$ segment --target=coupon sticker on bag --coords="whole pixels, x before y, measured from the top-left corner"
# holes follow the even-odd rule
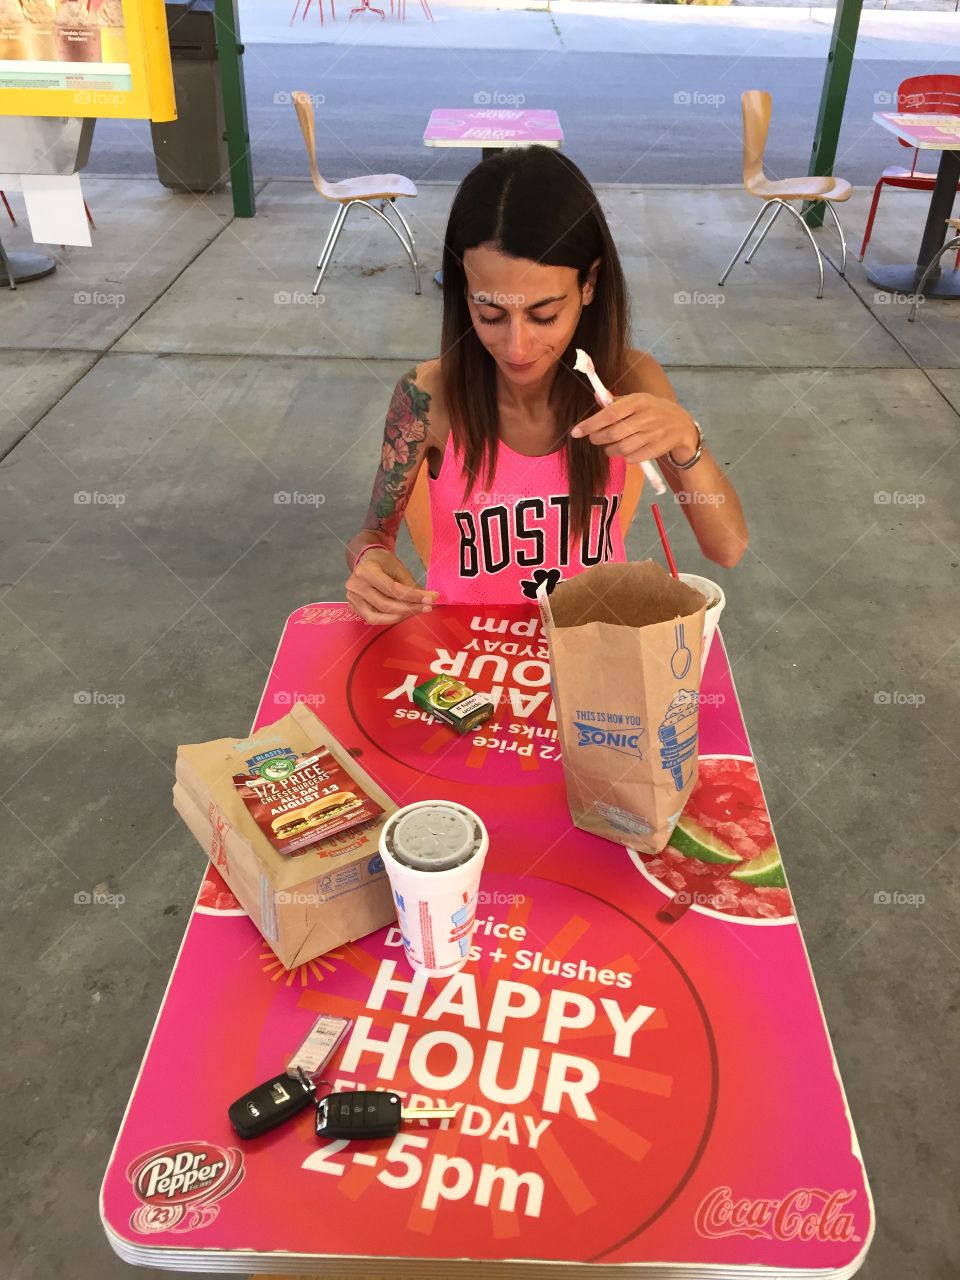
[[[300,755],[291,750],[275,751],[246,762],[250,773],[234,775],[233,781],[248,810],[275,849],[284,854],[297,853],[344,830],[379,817],[384,811],[345,770],[324,746]]]

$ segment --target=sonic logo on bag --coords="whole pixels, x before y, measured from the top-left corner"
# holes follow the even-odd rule
[[[139,1231],[189,1230],[208,1225],[215,1218],[219,1207],[217,1203],[242,1181],[244,1174],[242,1153],[236,1148],[222,1148],[205,1142],[188,1142],[159,1148],[142,1155],[127,1168],[127,1176],[136,1195],[144,1207],[135,1211],[130,1224]]]
[[[721,1186],[709,1193],[700,1204],[695,1217],[695,1230],[704,1238],[718,1238],[738,1235],[781,1241],[797,1240],[827,1242],[846,1242],[857,1239],[853,1215],[845,1211],[856,1196],[856,1191],[842,1190],[830,1192],[815,1188],[797,1188],[781,1199],[745,1198],[734,1200],[731,1187]]]
[[[642,728],[625,732],[595,727],[574,719],[573,723],[578,735],[577,747],[593,745],[602,747],[643,758],[643,752],[640,747],[640,740],[644,733]]]

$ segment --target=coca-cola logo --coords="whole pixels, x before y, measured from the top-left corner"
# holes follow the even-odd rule
[[[734,1199],[731,1187],[721,1186],[710,1192],[701,1203],[695,1216],[695,1229],[704,1238],[718,1238],[741,1235],[754,1239],[761,1238],[788,1241],[846,1242],[857,1239],[853,1214],[847,1210],[856,1195],[856,1191],[840,1190],[829,1192],[816,1188],[797,1188],[780,1199],[750,1198]]]
[[[332,623],[348,621],[358,623],[358,617],[348,606],[328,607],[311,605],[298,610],[289,620],[296,624],[327,625]]]
[[[244,1174],[242,1154],[237,1148],[223,1148],[203,1142],[191,1142],[167,1146],[147,1153],[128,1166],[127,1175],[141,1204],[163,1211],[136,1215],[141,1230],[162,1230],[171,1227],[183,1217],[185,1206],[202,1212],[186,1215],[193,1226],[205,1225],[216,1216],[216,1209],[209,1211],[208,1206],[221,1199],[238,1185]]]

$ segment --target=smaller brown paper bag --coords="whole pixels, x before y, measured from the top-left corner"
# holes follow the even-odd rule
[[[576,827],[650,854],[664,849],[696,781],[701,648],[706,601],[700,592],[676,579],[651,560],[640,562],[598,565],[564,581],[548,596],[544,584],[537,595],[549,644],[551,670],[568,805]]]

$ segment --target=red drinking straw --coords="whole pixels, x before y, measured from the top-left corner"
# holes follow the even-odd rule
[[[657,503],[652,503],[651,508],[658,530],[669,569],[672,575],[675,579],[679,579],[679,575],[670,546],[660,512]]]

